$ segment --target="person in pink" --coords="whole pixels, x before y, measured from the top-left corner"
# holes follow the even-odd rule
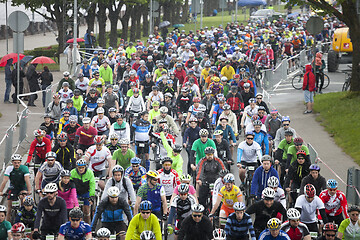
[[[70,182],[70,178],[71,174],[69,170],[63,170],[61,173],[61,179],[58,183],[58,196],[64,199],[65,200],[68,211],[69,211],[75,207],[79,207],[76,190],[75,184],[72,182]]]
[[[189,194],[194,196],[197,201],[197,198],[196,191],[193,185],[190,185],[191,177],[189,174],[184,174],[180,176],[180,181],[181,183],[185,183],[189,185]],[[171,198],[170,202],[172,202],[172,200],[175,196],[179,194],[178,189],[179,185],[178,184],[175,188]]]
[[[267,44],[266,47],[265,52],[266,50],[266,54],[268,57],[272,66],[274,65],[274,52],[272,48],[271,49],[271,44]]]

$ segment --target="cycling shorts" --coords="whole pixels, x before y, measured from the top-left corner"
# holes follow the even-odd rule
[[[107,171],[108,170],[104,169],[100,171],[94,171],[94,177],[103,178],[105,178],[107,174]]]
[[[127,229],[127,227],[125,223],[123,222],[125,221],[118,221],[114,222],[102,222],[102,227],[104,227],[110,230],[110,232],[114,234],[116,233],[116,234],[122,231],[126,231]]]
[[[10,187],[7,191],[7,200],[16,201],[20,199],[18,198],[20,194],[21,191],[26,191],[25,189],[19,190],[21,189],[10,189]]]
[[[135,151],[137,155],[144,153],[144,154],[148,153],[149,155],[150,151],[150,142],[135,142]]]
[[[258,163],[256,162],[252,162],[248,163],[250,162],[241,161],[241,165],[242,169],[246,169],[247,166],[255,166],[256,169],[258,167]]]
[[[83,194],[77,194],[77,197],[79,201],[83,201],[83,205],[85,206],[89,206],[90,205],[89,196],[90,198],[89,193],[88,191],[87,193]]]
[[[232,208],[228,208],[230,207],[225,206],[225,204],[222,204],[221,209],[220,207],[220,212],[223,211],[224,211],[227,217],[232,213],[234,212],[234,209]]]

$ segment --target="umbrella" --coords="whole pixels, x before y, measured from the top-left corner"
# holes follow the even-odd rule
[[[184,24],[175,24],[171,27],[178,28],[184,27]]]
[[[20,61],[21,67],[23,67],[35,56],[28,55],[26,56]]]
[[[0,60],[0,67],[2,67],[6,66],[7,62],[7,60],[12,59],[13,59],[13,64],[17,62],[17,54],[15,53],[11,53],[6,55]],[[20,60],[24,58],[26,56],[22,54],[19,55]]]
[[[76,41],[79,42],[84,42],[85,40],[81,38],[77,38]],[[67,43],[73,43],[74,39],[72,38],[68,40]]]
[[[41,56],[36,58],[30,63],[33,64],[55,64],[56,62],[50,58],[45,56]]]
[[[258,6],[262,5],[266,6],[266,1],[264,0],[240,0],[238,1],[238,5],[239,7],[250,6]]]
[[[159,28],[162,28],[170,26],[170,22],[168,21],[164,21],[159,24]]]

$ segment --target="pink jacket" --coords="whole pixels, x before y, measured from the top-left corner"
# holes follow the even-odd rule
[[[266,50],[266,54],[269,58],[270,60],[274,60],[274,53],[272,49],[271,48],[269,49],[264,49]]]
[[[62,192],[59,187],[58,194],[58,196],[64,199],[66,203],[67,209],[71,209],[75,207],[78,207],[79,205],[77,197],[76,189],[74,184],[73,183],[69,183],[72,185],[69,189],[68,191]]]

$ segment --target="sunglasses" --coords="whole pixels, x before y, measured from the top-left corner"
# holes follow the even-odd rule
[[[140,213],[145,214],[150,214],[152,212],[145,212],[143,211]]]
[[[261,98],[255,98],[258,99],[263,99]]]
[[[335,237],[337,235],[333,234],[326,234],[327,237]]]
[[[180,196],[184,196],[188,194],[186,193],[179,193]]]
[[[168,167],[173,165],[169,163],[167,164],[163,164],[163,166]]]
[[[255,138],[246,138],[249,140],[253,140]]]
[[[112,139],[111,140],[111,141],[115,141],[119,139],[114,138]]]
[[[132,165],[132,167],[139,167],[139,165]]]
[[[68,140],[59,140],[59,142],[66,142]]]
[[[46,194],[54,194],[56,192],[46,192]]]
[[[289,124],[283,124],[283,126],[289,126]]]
[[[198,217],[199,218],[203,216],[200,214],[192,214],[193,217]]]
[[[79,219],[77,219],[71,218],[71,221],[77,222],[81,220]]]

